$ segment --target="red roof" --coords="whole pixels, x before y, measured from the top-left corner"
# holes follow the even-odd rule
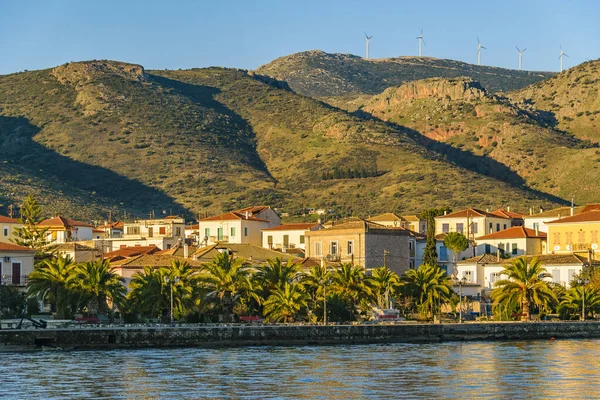
[[[55,226],[64,227],[93,227],[93,225],[78,221],[60,216],[58,216],[53,218],[47,219],[41,222],[39,225],[42,226],[57,227]]]
[[[102,229],[102,230],[110,228],[115,229],[121,229],[121,231],[124,227],[124,225],[123,221],[117,221],[103,225],[97,227],[97,229]]]
[[[9,223],[16,224],[20,223],[19,220],[11,218],[4,216],[0,216],[0,223]]]
[[[136,246],[124,247],[104,254],[104,258],[110,260],[111,262],[133,257],[149,254],[153,254],[159,252],[160,250],[157,246],[153,245],[151,246]]]
[[[524,215],[523,214],[510,211],[502,209],[497,209],[499,210],[492,211],[491,214],[493,214],[497,216],[502,217],[513,219],[523,219]]]
[[[264,231],[271,231],[292,230],[309,230],[314,227],[320,224],[318,223],[297,223],[293,224],[285,224],[270,228],[262,229]]]
[[[11,251],[32,252],[36,252],[32,249],[27,247],[14,244],[10,243],[4,243],[0,242],[0,251]]]
[[[488,239],[505,239],[528,238],[546,238],[547,234],[543,232],[536,232],[535,230],[523,227],[524,226],[517,226],[486,235],[477,238],[477,240]]]
[[[585,206],[581,211],[581,213],[590,211],[599,210],[600,210],[600,204],[596,203],[592,203]]]
[[[583,212],[575,215],[563,218],[548,222],[545,224],[567,223],[590,222],[600,222],[600,210],[595,210],[593,211]]]
[[[244,213],[240,213],[234,211],[215,216],[202,219],[201,221],[219,221],[242,220],[255,221],[264,222],[270,222],[270,221],[253,217],[250,211],[248,216]]]
[[[484,217],[488,217],[499,218],[510,219],[507,217],[501,216],[477,209],[473,208],[469,208],[467,209],[458,211],[445,215],[440,216],[435,218],[451,218]]]

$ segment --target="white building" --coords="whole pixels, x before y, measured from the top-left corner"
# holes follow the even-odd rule
[[[476,254],[496,254],[499,250],[501,255],[512,257],[527,255],[538,255],[545,252],[545,243],[547,234],[542,232],[520,226],[516,226],[511,228],[490,234],[478,237],[476,240]]]
[[[435,236],[436,240],[436,250],[438,257],[437,262],[441,269],[446,272],[447,275],[453,275],[454,271],[454,252],[445,246],[444,241],[446,234],[442,233]],[[471,241],[468,246],[464,251],[457,254],[456,260],[459,261],[471,257],[475,254],[475,250]]]
[[[562,207],[545,211],[541,208],[539,213],[535,214],[531,213],[523,217],[525,227],[531,229],[547,233],[548,229],[546,222],[549,222],[581,213],[585,207],[583,206],[573,206],[571,207]]]
[[[1,284],[25,287],[28,280],[28,276],[33,272],[35,251],[29,248],[9,243],[0,242],[0,274]]]
[[[324,228],[318,223],[297,223],[295,224],[286,224],[264,229],[262,231],[262,247],[274,250],[285,252],[289,249],[293,249],[298,248],[304,250],[305,248],[305,235],[307,231],[315,231]]]
[[[22,227],[21,223],[16,219],[11,218],[3,216],[0,216],[0,243],[11,243],[11,240],[15,238],[14,233],[15,229]]]
[[[47,242],[56,244],[65,243],[76,241],[85,241],[93,239],[93,232],[94,226],[90,224],[59,216],[41,221],[39,227],[47,229]]]
[[[436,217],[435,220],[435,231],[436,235],[453,232],[458,232],[463,234],[471,240],[479,236],[500,231],[511,227],[511,219],[500,214],[496,215],[489,212],[471,208]]]

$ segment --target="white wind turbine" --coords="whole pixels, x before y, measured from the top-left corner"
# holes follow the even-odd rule
[[[369,59],[369,41],[374,37],[372,36],[368,36],[365,31],[366,43],[366,59]]]
[[[478,46],[477,47],[477,51],[478,65],[481,65],[481,50],[483,49],[487,49],[487,48],[483,46],[480,42],[479,38],[477,37]]]
[[[558,58],[560,61],[560,72],[563,72],[563,56],[570,57],[563,51],[562,46],[558,46],[560,47],[560,54]]]
[[[422,47],[425,42],[423,36],[423,29],[421,29],[421,31],[420,35],[415,39],[419,40],[419,55],[421,58],[422,54]]]
[[[522,57],[523,53],[528,49],[526,48],[525,48],[522,50],[515,46],[517,50],[519,53],[519,70],[522,70]]]

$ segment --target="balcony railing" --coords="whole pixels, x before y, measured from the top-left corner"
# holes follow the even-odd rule
[[[2,278],[1,285],[12,286],[26,286],[28,282],[28,275],[19,275],[21,276],[16,275],[12,275],[8,274],[9,275],[2,275]]]

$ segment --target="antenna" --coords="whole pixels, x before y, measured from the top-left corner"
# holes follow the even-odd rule
[[[482,45],[478,37],[477,38],[478,45],[477,48],[477,53],[478,65],[481,65],[481,50],[483,49],[487,49],[486,47]]]
[[[369,59],[369,41],[374,37],[372,36],[368,36],[366,32],[365,31],[366,43],[366,59]]]
[[[560,61],[560,72],[563,72],[563,56],[569,57],[563,50],[561,45],[559,45],[560,50],[560,54],[558,58]]]
[[[516,45],[515,47],[519,53],[519,70],[522,70],[522,57],[523,53],[528,49],[526,48],[525,48],[522,50],[520,50]]]
[[[419,42],[419,57],[423,56],[422,55],[422,47],[425,43],[423,36],[423,29],[422,27],[420,35],[417,37],[416,38]]]

